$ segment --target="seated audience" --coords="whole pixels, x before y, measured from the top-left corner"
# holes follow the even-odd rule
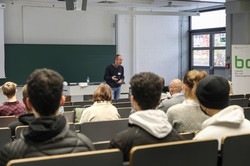
[[[132,95],[131,97],[131,101],[136,112],[129,116],[129,128],[119,133],[111,140],[110,144],[110,148],[119,148],[123,153],[124,157],[124,161],[128,161],[131,148],[138,145],[142,145],[156,143],[175,141],[182,140],[183,138],[178,132],[174,130],[169,122],[167,117],[165,113],[161,110],[155,109],[159,103],[161,99],[162,83],[159,77],[155,74],[148,72],[143,72],[133,76],[130,82]]]
[[[33,72],[28,78],[27,83],[28,94],[28,98],[26,99],[27,105],[32,110],[34,114],[36,119],[30,123],[29,127],[24,129],[21,133],[21,138],[7,144],[0,150],[0,166],[5,166],[8,161],[12,159],[35,157],[69,153],[88,151],[94,149],[92,142],[85,136],[81,134],[70,130],[67,121],[64,116],[59,116],[58,110],[60,106],[64,104],[64,97],[62,97],[63,83],[63,77],[58,73],[52,70],[46,69],[38,69]]]
[[[238,134],[245,133],[250,133],[250,122],[244,116],[244,110],[240,106],[234,105],[229,106],[229,94],[230,88],[227,80],[220,76],[212,76],[212,75],[205,78],[198,84],[196,94],[199,101],[202,109],[206,114],[210,116],[210,118],[204,121],[202,125],[202,129],[194,138],[195,140],[211,138],[216,138],[219,143],[218,149],[220,150],[221,145],[220,145],[222,137],[228,135]]]
[[[19,116],[25,113],[25,105],[16,100],[16,95],[17,91],[16,87],[17,85],[15,83],[11,82],[6,82],[2,87],[3,94],[8,98],[8,102],[4,102],[3,105],[0,106],[0,116],[8,116],[12,115]]]
[[[194,132],[201,129],[201,126],[204,120],[205,120],[209,117],[208,116],[202,112],[196,96],[195,93],[198,82],[206,76],[206,72],[204,71],[202,71],[192,70],[187,72],[184,76],[183,81],[183,88],[186,99],[182,102],[184,103],[178,104],[173,106],[168,109],[167,114],[169,121],[176,130],[181,133],[184,132]]]
[[[170,108],[170,107],[179,103],[182,103],[185,99],[185,97],[183,93],[182,94],[182,89],[183,85],[181,80],[177,79],[174,79],[170,82],[169,87],[169,91],[172,96],[170,99],[163,100],[157,107],[157,109],[160,109],[164,111],[165,112],[167,112],[168,108]]]
[[[26,114],[21,115],[19,116],[18,121],[13,122],[9,124],[9,128],[11,129],[11,133],[12,137],[15,136],[15,130],[17,126],[28,125],[34,120],[35,120],[35,119],[32,109],[30,109],[27,105],[26,99],[28,98],[27,86],[26,84],[23,88],[22,92],[23,98],[23,102],[25,105],[26,110]]]
[[[109,85],[105,83],[103,83],[99,85],[95,91],[93,97],[94,104],[90,107],[84,110],[81,116],[80,123],[92,121],[97,121],[112,120],[116,120],[120,119],[120,116],[118,112],[116,107],[112,105],[112,96],[111,89]]]

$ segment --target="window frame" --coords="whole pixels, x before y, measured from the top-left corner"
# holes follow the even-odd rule
[[[207,29],[193,30],[189,30],[189,45],[190,50],[189,55],[189,59],[190,69],[194,68],[192,67],[199,68],[208,68],[208,69],[212,67],[215,68],[225,68],[225,66],[214,66],[214,50],[218,49],[222,49],[226,50],[226,46],[220,47],[222,46],[216,47],[214,47],[214,34],[222,33],[226,33],[226,28],[224,27],[222,28],[215,28]],[[195,50],[209,50],[210,54],[209,59],[209,66],[194,66],[193,63],[193,51]],[[210,36],[210,47],[193,47],[193,36],[196,35],[202,35],[204,34],[209,34]]]

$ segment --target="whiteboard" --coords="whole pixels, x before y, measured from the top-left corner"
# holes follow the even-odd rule
[[[4,62],[5,57],[4,46],[4,7],[5,5],[1,3],[0,4],[0,78],[5,78],[5,62],[4,64],[5,60]]]

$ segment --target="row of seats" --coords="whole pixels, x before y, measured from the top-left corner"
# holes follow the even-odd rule
[[[80,106],[91,105],[93,104],[93,100],[88,100],[84,101],[78,101],[72,102],[68,101],[70,102],[66,102],[65,101],[64,106]],[[115,106],[116,104],[119,105],[119,103],[130,103],[130,98],[123,98],[119,99],[112,99],[112,102]]]
[[[218,152],[218,141],[214,139],[198,140],[191,140],[171,142],[136,146],[131,149],[130,154],[130,161],[127,163],[123,163],[122,153],[117,149],[95,150],[97,151],[75,153],[59,155],[39,157],[11,160],[6,166],[29,166],[34,165],[38,166],[42,165],[51,166],[58,165],[65,166],[74,163],[74,166],[78,166],[82,165],[89,166],[98,166],[102,165],[115,166],[124,166],[122,165],[138,166],[184,166],[182,165],[191,166],[248,166],[250,162],[249,153],[250,155],[250,133],[245,134],[223,137],[223,143],[221,152]]]
[[[112,139],[117,133],[128,128],[128,119],[126,118],[127,119],[114,120],[106,121],[86,122],[79,124],[81,123],[69,123],[70,125],[70,129],[78,133],[82,133],[88,137],[93,142],[108,141]],[[1,141],[0,142],[0,146],[12,140],[11,139],[10,128],[6,127],[4,128],[0,128],[0,137]],[[20,137],[20,134],[25,127],[28,127],[26,126],[18,126],[15,133],[16,133],[15,137],[18,138]],[[106,147],[108,143],[104,143],[103,145],[98,143],[99,147]]]
[[[236,94],[234,95],[230,95],[229,98],[232,99],[237,99],[242,98],[249,99],[250,98],[250,94]]]

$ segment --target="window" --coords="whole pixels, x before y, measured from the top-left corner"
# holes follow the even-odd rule
[[[202,12],[201,11],[200,16],[192,16],[191,19],[192,19],[191,26],[191,30],[202,29],[214,28],[225,27],[226,25],[226,16],[225,9],[223,9],[221,10],[212,11],[206,12]]]
[[[190,23],[190,69],[200,70],[204,70],[209,74],[216,74],[223,75],[225,74],[226,58],[226,35],[225,31],[226,21],[226,16],[225,9],[217,9],[219,10],[207,11],[200,11],[200,16],[191,16]]]
[[[193,62],[192,66],[206,66],[208,67],[212,65],[212,66],[217,67],[225,67],[225,62],[226,56],[225,52],[226,40],[226,36],[225,32],[220,33],[216,32],[209,32],[211,33],[201,34],[193,34],[192,37],[192,49],[191,47],[192,52],[192,56]],[[213,64],[210,63],[213,62]]]

